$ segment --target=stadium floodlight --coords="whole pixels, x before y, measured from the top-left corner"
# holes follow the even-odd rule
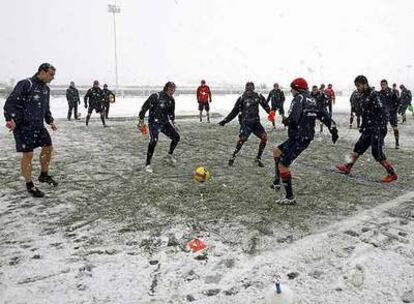
[[[119,88],[118,75],[118,63],[117,48],[117,44],[116,25],[116,19],[115,15],[119,13],[120,13],[120,6],[108,4],[108,12],[113,14],[114,34],[114,45],[115,65],[115,74],[116,86],[116,90],[117,92]]]

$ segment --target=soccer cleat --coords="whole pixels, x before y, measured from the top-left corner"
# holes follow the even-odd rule
[[[264,165],[260,158],[256,158],[255,161],[256,164],[260,167],[264,167]]]
[[[230,167],[234,165],[235,157],[231,157],[233,158],[229,159],[228,163],[228,167],[229,165]]]
[[[397,180],[398,176],[395,174],[388,174],[383,180],[382,178],[382,182],[385,183],[389,183],[394,181]]]
[[[38,187],[33,186],[33,187],[27,189],[28,192],[34,197],[35,197],[39,198],[44,197],[44,193],[37,188]]]
[[[145,167],[145,171],[148,173],[153,173],[153,169],[152,169],[151,165],[146,165]]]
[[[349,129],[352,129],[352,124],[350,124],[349,127]]]
[[[341,165],[336,165],[336,169],[341,173],[347,175],[349,175],[351,170],[351,167],[347,164],[339,164]]]
[[[395,149],[398,149],[396,150],[400,149],[400,148],[399,144],[396,144]]]
[[[277,201],[277,204],[282,205],[296,205],[296,199],[294,197],[290,198],[284,197],[286,198],[283,198]]]
[[[47,175],[40,175],[38,179],[40,183],[46,183],[54,187],[58,186],[58,182],[55,181],[52,177],[53,176]]]

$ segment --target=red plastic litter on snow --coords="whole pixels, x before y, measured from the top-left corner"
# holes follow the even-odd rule
[[[207,246],[204,242],[197,238],[194,239],[187,243],[187,245],[191,251],[196,252],[200,251],[207,247]]]

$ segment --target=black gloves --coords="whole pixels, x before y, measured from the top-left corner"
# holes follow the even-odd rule
[[[338,135],[338,131],[336,127],[335,127],[331,129],[332,142],[335,144],[339,137]]]

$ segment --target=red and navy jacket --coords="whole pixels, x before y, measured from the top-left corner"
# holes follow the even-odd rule
[[[209,86],[205,85],[202,85],[198,87],[197,92],[197,101],[200,103],[206,103],[210,101],[211,103],[211,92]]]
[[[4,106],[4,116],[6,121],[14,120],[17,128],[22,127],[44,127],[44,120],[48,125],[54,122],[50,109],[50,88],[35,75],[31,78],[19,81],[7,99]]]
[[[332,128],[336,128],[336,124],[330,117],[326,110],[318,108],[317,102],[315,98],[313,98],[307,90],[303,90],[293,98],[288,115],[282,122],[288,127],[288,137],[292,139],[303,141],[309,141],[313,140],[315,132],[315,120],[318,119],[326,125],[332,133]]]

